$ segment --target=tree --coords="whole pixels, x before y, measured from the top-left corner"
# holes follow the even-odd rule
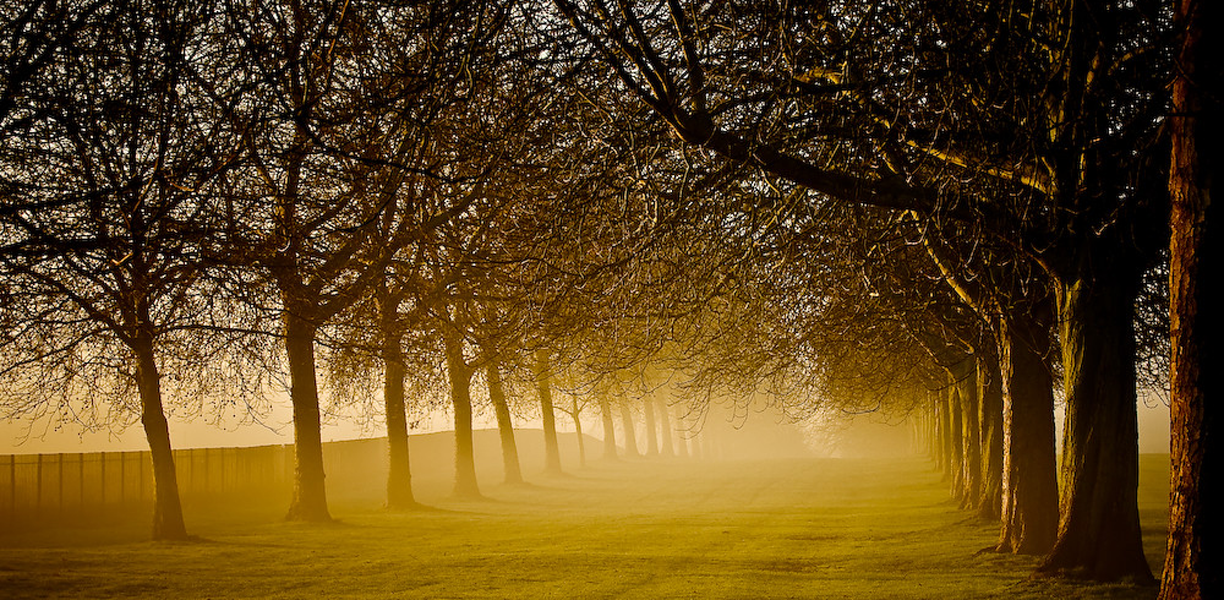
[[[5,175],[4,238],[9,244],[0,256],[10,284],[28,286],[34,309],[26,315],[23,355],[4,369],[60,369],[59,380],[43,379],[66,407],[85,391],[114,403],[119,414],[133,385],[153,462],[154,487],[153,538],[186,539],[163,395],[164,377],[201,387],[211,378],[202,368],[229,339],[223,335],[207,340],[200,330],[225,331],[216,282],[207,278],[210,238],[217,230],[220,211],[213,194],[217,180],[230,168],[238,134],[226,120],[228,106],[241,96],[221,79],[212,58],[233,49],[216,31],[218,14],[173,2],[147,7],[129,2],[104,8],[86,3],[61,12],[37,2],[13,24],[18,28],[32,26],[26,19],[45,9],[68,22],[47,24],[50,45],[27,44],[7,83],[0,121],[24,134],[7,140],[0,169]],[[91,31],[71,41],[61,37]],[[98,374],[98,369],[113,369],[113,375]]]
[[[1222,590],[1217,519],[1210,507],[1219,504],[1211,482],[1219,479],[1219,410],[1210,400],[1219,394],[1219,345],[1209,332],[1218,331],[1218,312],[1210,309],[1219,298],[1205,277],[1219,269],[1218,208],[1210,201],[1220,158],[1222,72],[1217,59],[1221,51],[1221,37],[1211,34],[1221,22],[1220,6],[1211,2],[1179,1],[1178,17],[1182,35],[1173,88],[1173,108],[1170,116],[1172,156],[1169,181],[1172,203],[1170,254],[1171,335],[1173,352],[1171,375],[1172,393],[1171,506],[1168,542],[1160,594],[1161,600],[1216,597]]]
[[[505,483],[518,484],[523,482],[516,443],[514,437],[512,416],[507,401],[502,379],[501,362],[495,359],[488,363],[485,369],[486,379],[490,401],[493,405],[497,422],[502,451]]]
[[[547,474],[556,475],[561,474],[561,465],[556,423],[551,381],[552,377],[552,368],[548,349],[542,348],[535,351],[534,375],[538,395],[540,403],[545,442],[545,464],[544,469]]]
[[[281,316],[294,415],[296,468],[289,518],[312,521],[329,520],[324,482],[315,346],[319,331],[371,289],[401,248],[465,210],[474,195],[439,192],[438,187],[461,188],[470,175],[452,162],[460,141],[442,133],[468,108],[454,100],[458,84],[468,81],[455,66],[477,50],[485,29],[468,26],[481,15],[442,6],[397,8],[308,0],[287,5],[235,7],[232,31],[241,38],[241,64],[258,82],[259,105],[247,115],[246,173],[234,188],[248,212],[234,215],[232,251],[237,261],[260,269],[276,291],[275,309]],[[404,38],[415,40],[411,45],[396,42]]]

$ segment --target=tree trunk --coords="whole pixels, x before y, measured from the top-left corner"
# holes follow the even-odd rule
[[[947,410],[943,397],[936,391],[928,391],[928,400],[931,406],[932,422],[932,437],[933,453],[937,468],[942,474],[942,481],[946,481],[950,475],[950,459],[948,455],[946,443],[950,436],[948,429]]]
[[[321,435],[321,423],[316,376],[314,351],[315,325],[290,309],[286,314],[286,346],[290,372],[295,439],[295,473],[291,504],[286,518],[290,520],[316,522],[331,521],[326,498]]]
[[[1154,581],[1143,553],[1137,504],[1138,452],[1133,313],[1139,282],[1139,269],[1134,268],[1123,249],[1106,257],[1093,254],[1098,248],[1085,248],[1078,254],[1072,275],[1059,277],[1058,290],[1061,342],[1067,405],[1063,445],[1059,531],[1053,550],[1038,571],[1042,573],[1063,573],[1104,581],[1128,578],[1140,583]]]
[[[462,340],[449,331],[444,337],[445,350],[451,389],[451,396],[455,420],[455,478],[453,494],[459,498],[480,498],[480,493],[475,472],[473,440],[472,407],[470,389],[472,370],[467,364],[463,353]]]
[[[1169,533],[1159,600],[1183,600],[1224,597],[1219,532],[1220,481],[1224,480],[1220,467],[1218,440],[1213,432],[1221,412],[1208,399],[1219,402],[1220,355],[1213,336],[1219,333],[1220,298],[1206,278],[1220,271],[1218,233],[1211,229],[1216,209],[1210,200],[1215,175],[1220,167],[1221,116],[1224,112],[1218,93],[1224,78],[1218,65],[1222,42],[1220,3],[1182,0],[1179,15],[1185,32],[1173,92],[1173,109],[1170,118],[1173,150],[1170,183],[1172,200],[1170,253],[1171,359],[1171,491]]]
[[[946,390],[945,401],[949,423],[948,427],[949,437],[946,443],[949,460],[950,487],[954,498],[959,502],[963,498],[964,486],[964,476],[963,413],[959,387],[953,379]]]
[[[668,407],[662,398],[658,398],[657,402],[659,422],[660,444],[660,452],[663,457],[670,458],[675,456],[675,451],[673,445],[673,437],[670,423]]]
[[[160,378],[154,354],[152,336],[141,334],[133,348],[137,359],[139,392],[142,406],[142,423],[150,449],[153,467],[154,493],[152,536],[154,540],[183,540],[188,538],[183,517],[168,426],[163,409],[160,386]]]
[[[678,457],[685,458],[689,457],[688,442],[688,431],[683,430],[684,419],[680,412],[679,406],[675,406],[674,420],[676,424],[676,449]]]
[[[580,416],[580,406],[576,396],[571,397],[572,405],[572,412],[576,435],[579,457],[579,467],[586,467],[585,443]]]
[[[550,378],[551,367],[547,351],[539,350],[536,354],[535,380],[541,409],[545,446],[545,473],[552,475],[558,475],[562,473],[554,407],[551,393]]]
[[[611,408],[606,391],[600,390],[596,392],[600,410],[603,429],[603,435],[604,459],[609,460],[617,460],[617,449],[615,440],[614,425],[614,420],[611,412]]]
[[[505,483],[518,484],[523,482],[513,429],[512,418],[507,404],[498,361],[491,361],[486,369],[486,373],[490,400],[494,407],[499,433],[503,458]]]
[[[409,437],[407,421],[404,383],[405,371],[399,337],[385,332],[386,338],[383,349],[384,375],[384,400],[386,415],[389,466],[387,485],[387,508],[400,509],[410,508],[416,505],[412,489],[409,448]]]
[[[619,403],[624,435],[624,443],[626,456],[635,458],[640,456],[636,444],[635,424],[633,418],[631,410],[626,400]]]
[[[997,346],[986,344],[986,348],[977,355],[977,376],[979,403],[979,426],[981,437],[981,470],[982,482],[978,513],[984,518],[995,520],[1000,518],[1003,482],[1003,394]]]
[[[976,360],[970,360],[953,367],[956,379],[957,396],[959,400],[962,427],[961,444],[962,467],[961,508],[976,510],[981,499],[981,439],[979,427],[979,404],[977,396],[978,388],[976,377]]]
[[[647,439],[647,443],[646,456],[656,456],[659,454],[657,433],[656,429],[657,425],[655,420],[654,411],[654,401],[648,394],[643,400],[644,419],[646,427]]]
[[[1053,382],[1045,356],[1049,341],[1049,331],[1042,322],[1034,323],[1025,315],[1009,315],[1001,324],[1000,365],[1003,400],[1003,487],[1000,541],[997,547],[998,551],[1022,554],[1045,554],[1053,546],[1058,526],[1058,490],[1053,409]]]
[[[953,471],[955,464],[953,450],[952,418],[948,394],[941,391],[936,400],[937,411],[939,415],[939,443],[941,460],[940,464],[943,475],[942,481],[949,482],[953,481]]]

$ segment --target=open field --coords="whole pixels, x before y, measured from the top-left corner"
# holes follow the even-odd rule
[[[0,598],[35,598],[871,598],[1155,598],[1156,588],[1027,579],[1037,559],[977,552],[993,543],[997,528],[957,509],[926,460],[907,459],[795,459],[751,462],[637,461],[597,463],[561,478],[536,477],[527,486],[485,486],[486,502],[448,501],[443,482],[424,482],[418,494],[432,509],[402,513],[385,512],[373,499],[335,501],[336,524],[312,525],[282,522],[284,499],[243,501],[214,506],[187,505],[189,528],[201,541],[175,544],[146,542],[146,515],[130,515],[84,529],[57,529],[0,534]],[[1148,559],[1156,570],[1163,552],[1167,471],[1166,456],[1144,455],[1140,500]]]

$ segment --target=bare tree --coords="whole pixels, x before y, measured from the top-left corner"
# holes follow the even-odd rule
[[[37,299],[23,318],[26,330],[15,342],[24,353],[4,368],[11,375],[39,369],[58,370],[60,379],[22,378],[45,383],[32,388],[61,395],[61,407],[67,407],[86,391],[125,407],[124,396],[134,390],[152,457],[155,491],[153,535],[156,539],[186,539],[163,396],[164,376],[205,386],[213,379],[201,365],[213,359],[226,338],[202,331],[223,332],[230,322],[216,282],[207,278],[211,236],[219,230],[221,211],[213,195],[218,178],[231,166],[239,135],[225,116],[241,95],[220,78],[213,58],[232,49],[216,31],[217,13],[189,9],[185,3],[159,3],[150,8],[126,3],[101,9],[85,4],[58,16],[71,16],[70,23],[47,25],[54,32],[88,27],[92,33],[61,49],[25,47],[26,60],[54,60],[53,64],[6,81],[24,88],[5,97],[5,126],[19,123],[25,134],[7,141],[1,169],[7,176],[22,174],[23,180],[8,179],[4,223],[7,250],[0,259],[11,286],[28,286],[24,293]],[[31,10],[51,9],[38,3]],[[108,377],[96,369],[113,370]]]

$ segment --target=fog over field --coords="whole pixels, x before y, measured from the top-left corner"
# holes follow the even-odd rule
[[[1224,597],[1213,507],[1219,506],[1218,347],[1214,188],[1224,111],[1224,3],[1201,0],[843,0],[804,2],[753,0],[28,0],[0,3],[0,597],[1139,598],[1178,600]]]

